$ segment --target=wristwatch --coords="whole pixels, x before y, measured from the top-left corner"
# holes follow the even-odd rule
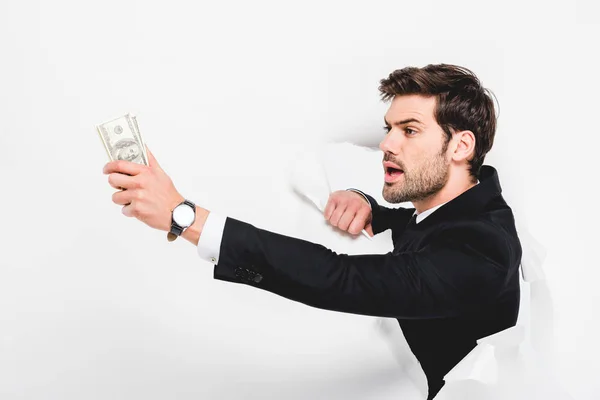
[[[172,210],[172,216],[171,227],[169,232],[167,236],[169,241],[175,240],[179,236],[181,236],[186,229],[194,223],[196,215],[196,207],[194,203],[186,199],[178,205]]]

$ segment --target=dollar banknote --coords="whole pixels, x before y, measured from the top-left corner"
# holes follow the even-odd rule
[[[138,125],[137,118],[135,115],[131,115],[131,117],[134,123],[135,130],[141,142],[142,148],[142,150],[144,154],[144,158],[147,162],[148,160],[146,146],[142,136]]]
[[[119,160],[124,160],[134,162],[140,164],[149,165],[144,142],[138,126],[136,117],[129,114],[120,117],[103,123],[96,126],[98,132],[106,150],[110,161]]]

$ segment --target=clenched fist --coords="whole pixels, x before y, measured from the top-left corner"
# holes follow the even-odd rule
[[[371,223],[372,219],[372,212],[369,204],[363,196],[353,191],[340,190],[331,193],[324,211],[324,217],[331,225],[336,227],[351,234],[356,235],[360,234],[364,228],[372,238],[373,232]]]

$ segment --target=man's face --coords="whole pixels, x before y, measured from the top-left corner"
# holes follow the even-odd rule
[[[385,183],[382,194],[385,200],[390,203],[397,203],[419,201],[425,199],[441,190],[448,180],[450,159],[446,154],[447,150],[446,135],[434,119],[434,111],[436,103],[435,97],[426,97],[419,95],[402,95],[394,98],[385,116],[385,123],[390,129],[386,136],[379,146],[384,154]],[[395,164],[402,172],[385,167],[386,161]]]

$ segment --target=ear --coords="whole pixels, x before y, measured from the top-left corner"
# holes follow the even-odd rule
[[[468,159],[474,154],[475,144],[475,137],[473,133],[469,130],[457,132],[458,138],[457,146],[453,158],[458,159]]]
[[[146,152],[148,156],[149,166],[149,167],[154,168],[162,169],[158,163],[156,159],[146,144]]]

